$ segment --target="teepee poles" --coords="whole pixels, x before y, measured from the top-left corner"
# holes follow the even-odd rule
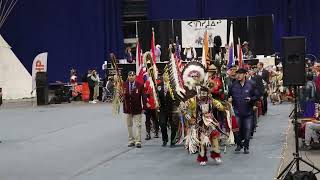
[[[9,15],[12,10],[16,4],[18,0],[0,0],[0,28],[1,30],[1,28]]]

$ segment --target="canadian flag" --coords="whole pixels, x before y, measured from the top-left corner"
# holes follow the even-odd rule
[[[136,79],[136,81],[142,84],[144,84],[144,76],[147,74],[146,70],[143,65],[144,65],[143,62],[141,46],[140,45],[139,40],[137,37],[136,50],[136,76],[137,74]]]

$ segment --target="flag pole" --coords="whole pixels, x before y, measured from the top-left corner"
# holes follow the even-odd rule
[[[0,24],[0,28],[2,27],[8,16],[9,15],[16,4],[17,2],[17,0],[11,1],[10,5],[9,6],[5,6],[7,5],[7,0],[3,6],[3,4],[2,0],[1,0],[0,9],[0,11],[2,7],[2,9],[0,19],[1,20]]]
[[[173,40],[175,36],[174,35],[174,22],[172,18],[171,22],[172,34],[172,35]]]
[[[136,53],[138,52],[137,50],[138,47],[137,47],[137,44],[139,40],[139,38],[138,38],[138,21],[135,21],[135,24],[136,24]],[[137,59],[137,57],[140,57],[140,55],[139,56],[136,54],[136,63],[137,63],[137,61],[139,61],[139,59]],[[139,46],[141,46],[139,45]],[[140,63],[140,62],[139,63]],[[137,72],[138,72],[138,71]]]
[[[213,41],[212,44],[213,46],[211,47],[209,42],[210,54],[210,58],[212,58],[210,60],[211,62],[215,59],[212,55],[212,47],[214,47],[214,45]],[[211,18],[209,17],[208,24],[209,26]],[[209,41],[209,39],[207,40]],[[207,28],[206,29],[207,31]],[[210,67],[210,64],[209,65]]]
[[[141,54],[140,47],[141,49],[138,36],[138,21],[135,21],[136,27],[136,63],[135,61],[136,65],[136,74],[138,75],[139,72],[141,67],[140,60],[141,56],[140,52]]]
[[[136,38],[138,38],[138,21],[135,21],[136,27]]]

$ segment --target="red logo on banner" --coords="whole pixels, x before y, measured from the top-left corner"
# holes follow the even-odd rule
[[[40,72],[43,71],[44,71],[44,66],[40,60],[37,60],[36,63],[36,69],[35,67],[36,71]]]

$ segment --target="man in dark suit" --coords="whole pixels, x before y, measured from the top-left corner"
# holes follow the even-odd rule
[[[248,79],[252,81],[253,84],[257,89],[259,93],[259,97],[262,97],[265,92],[266,91],[264,86],[262,77],[258,75],[257,74],[255,70],[251,69],[250,71],[249,69],[249,77]]]
[[[263,84],[263,81],[261,76],[257,75],[255,70],[251,69],[250,71],[249,69],[249,76],[248,78],[252,84],[257,93],[258,99],[253,109],[254,113],[253,118],[253,123],[251,135],[252,137],[254,133],[257,126],[257,114],[258,108],[257,110],[258,104],[257,106],[258,101],[261,101],[261,97],[262,99],[265,92],[265,88]]]
[[[268,104],[267,100],[268,96],[268,90],[267,88],[269,84],[269,73],[268,71],[264,69],[264,64],[261,62],[260,61],[257,65],[258,71],[258,75],[262,77],[265,89],[265,91],[263,95],[263,104],[262,113],[264,116],[267,112],[267,108]]]
[[[160,83],[158,86],[158,90],[160,106],[159,110],[160,110],[159,114],[159,118],[162,136],[163,144],[162,146],[166,146],[168,141],[167,124],[169,122],[171,129],[170,147],[174,147],[175,143],[175,138],[177,131],[178,125],[178,121],[179,117],[178,117],[177,113],[173,112],[174,105],[174,101],[170,95],[170,93],[168,89],[164,84],[163,80],[162,79]]]
[[[128,138],[129,142],[128,147],[136,146],[137,148],[141,148],[141,125],[143,109],[145,107],[146,103],[145,97],[143,96],[144,88],[143,90],[143,85],[139,83],[135,80],[136,76],[134,71],[130,71],[128,74],[128,80],[124,83],[123,88],[124,101],[123,102],[123,110],[126,115],[126,119],[128,131]],[[135,123],[135,129],[136,133],[134,138],[133,136],[133,129],[132,131],[133,124],[133,120]]]

